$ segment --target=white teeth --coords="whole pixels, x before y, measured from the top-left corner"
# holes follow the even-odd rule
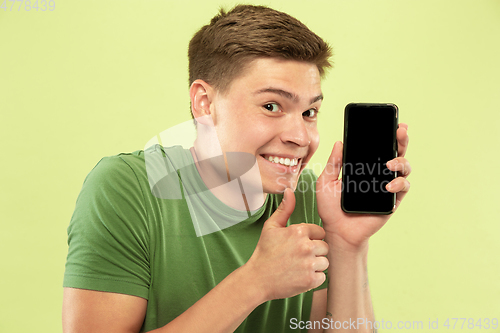
[[[298,163],[298,159],[282,158],[274,156],[269,156],[268,159],[270,162],[277,163],[288,166],[296,166]]]

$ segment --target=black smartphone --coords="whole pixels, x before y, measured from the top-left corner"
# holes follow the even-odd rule
[[[397,142],[396,133],[398,126],[399,109],[395,104],[351,103],[345,107],[344,124],[344,137],[342,175],[342,186],[341,205],[344,212],[348,213],[391,214],[396,201],[395,194],[387,191],[385,186],[396,177],[396,173],[387,168],[386,163],[397,156]]]

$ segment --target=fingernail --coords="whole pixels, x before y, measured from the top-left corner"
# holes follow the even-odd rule
[[[392,188],[392,183],[390,183],[386,185],[386,189],[389,190],[393,189]]]

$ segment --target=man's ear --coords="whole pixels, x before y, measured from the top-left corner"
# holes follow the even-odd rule
[[[204,116],[212,116],[213,104],[213,98],[215,93],[215,89],[211,85],[200,79],[196,79],[191,85],[190,89],[191,111],[195,119],[199,122],[204,123],[204,119],[208,119]],[[213,118],[212,121],[216,121]]]

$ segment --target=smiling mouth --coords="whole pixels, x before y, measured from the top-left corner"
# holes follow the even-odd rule
[[[288,167],[293,167],[297,166],[300,162],[302,158],[294,157],[287,157],[271,155],[265,154],[266,155],[261,155],[263,158],[270,162]]]

